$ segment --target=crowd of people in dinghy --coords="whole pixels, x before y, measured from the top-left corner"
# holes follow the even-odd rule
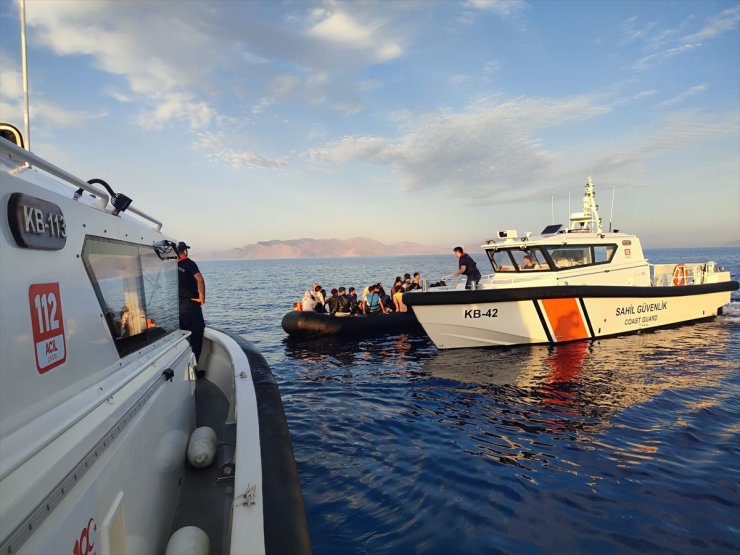
[[[329,294],[315,281],[310,290],[305,291],[303,298],[294,304],[294,310],[320,313],[340,317],[361,316],[359,315],[373,316],[401,312],[407,312],[407,308],[402,299],[403,292],[421,288],[421,278],[419,272],[415,272],[413,276],[407,272],[402,279],[399,275],[395,280],[389,295],[381,282],[366,286],[358,297],[355,287],[346,287],[332,288]]]

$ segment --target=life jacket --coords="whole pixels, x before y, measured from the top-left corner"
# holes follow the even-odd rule
[[[366,308],[367,312],[372,313],[378,312],[380,309],[380,297],[378,293],[371,293],[373,294],[368,294],[366,303]]]

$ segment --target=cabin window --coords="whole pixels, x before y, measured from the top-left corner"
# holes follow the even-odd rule
[[[514,264],[507,250],[488,250],[486,251],[495,272],[504,271],[513,271],[515,268]]]
[[[612,259],[616,251],[616,245],[612,244],[608,245],[582,245],[564,245],[545,247],[557,269],[566,269],[597,264],[609,263]]]
[[[616,245],[596,245],[593,247],[594,251],[594,264],[607,263],[611,261],[616,251]]]
[[[517,271],[525,272],[542,271],[548,271],[551,269],[543,252],[538,248],[530,248],[505,249],[497,250],[488,250],[487,253],[494,269],[496,272]]]
[[[527,272],[550,270],[550,267],[544,256],[538,248],[511,250],[510,253],[516,264],[518,271]]]
[[[177,264],[174,260],[161,260],[151,247],[104,238],[87,236],[82,255],[83,261],[101,307],[102,313],[120,356],[125,356],[179,328]]]

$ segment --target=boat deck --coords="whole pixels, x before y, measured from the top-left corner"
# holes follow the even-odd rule
[[[187,461],[180,493],[180,497],[171,528],[170,535],[184,526],[198,526],[210,537],[210,555],[216,555],[229,552],[230,524],[230,517],[234,494],[233,481],[217,482],[219,468],[226,462],[226,455],[232,458],[236,441],[236,424],[226,424],[229,405],[227,398],[216,385],[206,379],[201,379],[196,382],[195,398],[196,410],[196,427],[209,426],[216,432],[218,439],[218,447],[215,462],[207,468],[195,468]],[[223,510],[212,510],[221,506]]]

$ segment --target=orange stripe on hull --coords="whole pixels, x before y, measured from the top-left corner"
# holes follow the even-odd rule
[[[589,334],[575,298],[569,298],[567,299],[544,299],[540,301],[545,311],[556,342],[577,340],[588,338]]]

